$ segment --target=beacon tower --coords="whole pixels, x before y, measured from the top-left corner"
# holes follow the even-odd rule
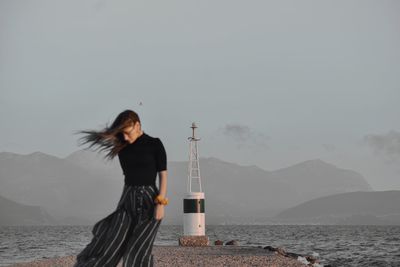
[[[200,139],[195,136],[195,129],[199,127],[193,122],[190,128],[192,128],[192,136],[188,137],[189,143],[189,154],[188,175],[186,193],[183,202],[183,226],[184,236],[179,239],[179,244],[186,246],[204,246],[209,244],[208,238],[205,234],[205,204],[204,193],[202,189],[200,170],[198,147],[198,142]]]

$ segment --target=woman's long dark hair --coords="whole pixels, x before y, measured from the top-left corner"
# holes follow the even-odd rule
[[[140,123],[140,119],[137,113],[131,110],[126,109],[118,115],[110,126],[106,124],[105,128],[99,131],[91,130],[83,130],[75,132],[75,134],[84,134],[86,135],[78,139],[82,142],[77,145],[83,145],[90,142],[89,150],[92,147],[97,145],[100,151],[107,151],[105,158],[111,160],[129,143],[125,141],[123,137],[122,130],[126,127],[128,127],[138,122]]]

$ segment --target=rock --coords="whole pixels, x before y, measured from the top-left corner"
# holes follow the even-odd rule
[[[238,241],[234,240],[233,240],[226,242],[225,245],[238,245]]]
[[[290,252],[286,252],[286,256],[288,257],[297,258],[300,256],[301,257],[305,257],[303,255],[295,253]]]
[[[275,248],[271,246],[266,246],[263,248],[269,251],[276,251],[276,248]]]
[[[284,248],[280,247],[278,247],[277,249],[276,247],[276,251],[279,255],[280,254],[284,256],[287,256],[287,254]]]
[[[214,243],[214,245],[223,245],[223,241],[219,240],[216,240]]]
[[[262,249],[265,249],[269,251],[274,251],[278,254],[283,255],[283,256],[295,259],[302,258],[307,261],[311,265],[315,264],[320,262],[316,257],[308,255],[304,255],[304,256],[300,254],[290,252],[286,252],[286,251],[283,247],[279,247],[275,248],[271,246],[266,246]],[[330,267],[332,266],[326,265],[323,266]]]
[[[308,261],[313,264],[316,263],[320,262],[317,260],[319,259],[314,258],[316,257],[306,255],[305,257],[307,260]]]
[[[202,236],[181,236],[179,239],[179,245],[182,246],[209,246],[209,240],[208,236],[204,236],[206,235]]]

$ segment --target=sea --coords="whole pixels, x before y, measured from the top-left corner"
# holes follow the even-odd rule
[[[395,266],[400,267],[400,226],[350,225],[206,225],[206,234],[212,244],[216,240],[228,241],[235,240],[242,246],[266,246],[281,247],[290,252],[314,256],[318,258],[322,266]],[[78,254],[92,238],[91,226],[1,226],[0,231],[0,266],[5,266],[15,263]],[[178,245],[178,240],[183,232],[182,225],[160,225],[154,245]]]

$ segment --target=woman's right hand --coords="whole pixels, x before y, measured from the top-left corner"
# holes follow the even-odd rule
[[[157,220],[161,220],[164,216],[164,205],[160,204],[155,204],[154,213],[154,218]]]

